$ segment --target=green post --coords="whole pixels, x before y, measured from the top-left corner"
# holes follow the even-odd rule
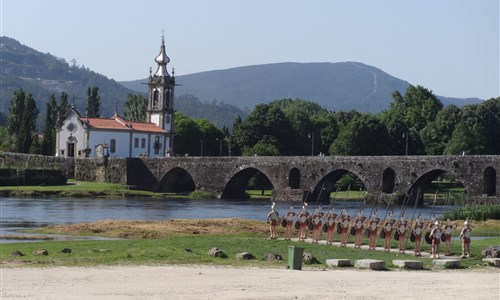
[[[302,266],[303,254],[303,248],[292,246],[288,246],[288,265],[289,269],[296,270],[301,270]]]

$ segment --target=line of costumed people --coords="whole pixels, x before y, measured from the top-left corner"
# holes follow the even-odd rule
[[[414,243],[414,256],[422,256],[422,238],[431,246],[430,253],[433,258],[440,258],[440,243],[445,242],[445,255],[451,255],[451,246],[452,234],[458,225],[452,225],[449,218],[443,227],[440,221],[432,218],[425,222],[419,214],[415,220],[408,221],[403,214],[396,221],[391,210],[386,211],[386,216],[382,219],[378,217],[378,209],[373,209],[368,218],[364,214],[363,209],[360,209],[351,216],[345,207],[338,215],[333,207],[324,212],[321,204],[310,214],[306,202],[297,214],[292,206],[285,216],[280,217],[276,209],[276,205],[273,201],[267,220],[270,225],[270,239],[277,239],[277,227],[281,224],[285,229],[285,240],[291,240],[295,230],[299,231],[298,241],[304,242],[308,232],[312,232],[312,243],[318,243],[321,239],[321,232],[326,233],[326,245],[333,245],[335,232],[339,235],[340,247],[346,247],[350,236],[354,236],[354,248],[360,249],[363,241],[363,237],[368,238],[368,250],[375,250],[378,238],[383,239],[384,251],[389,252],[391,248],[392,239],[398,241],[398,249],[400,254],[405,254],[407,238]],[[470,238],[472,229],[467,219],[458,237],[462,240],[462,258],[468,257],[470,253]]]

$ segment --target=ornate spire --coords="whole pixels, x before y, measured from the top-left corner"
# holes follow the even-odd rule
[[[163,32],[162,35],[162,43],[159,55],[155,58],[155,60],[158,65],[158,67],[155,73],[155,76],[160,77],[166,76],[170,76],[168,73],[167,69],[167,65],[170,61],[170,59],[166,54],[165,48],[164,37]]]

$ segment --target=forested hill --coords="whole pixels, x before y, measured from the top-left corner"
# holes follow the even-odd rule
[[[15,90],[21,88],[32,94],[41,113],[38,124],[40,124],[46,109],[46,102],[52,93],[59,99],[61,92],[65,91],[69,96],[70,103],[75,102],[77,108],[81,113],[85,112],[87,96],[86,92],[88,87],[97,86],[101,97],[101,116],[106,117],[112,116],[118,106],[118,112],[123,114],[124,104],[129,93],[136,94],[145,93],[145,91],[135,91],[127,88],[117,82],[74,62],[70,62],[47,53],[42,53],[20,43],[14,39],[4,36],[0,38],[0,49],[1,53],[0,60],[1,67],[0,74],[1,85],[0,92],[0,126],[3,122]],[[200,118],[206,118],[219,127],[226,126],[230,128],[237,115],[246,116],[248,112],[212,99],[202,102],[192,95],[187,95],[176,100],[176,109],[191,117]],[[182,95],[176,92],[177,96]]]
[[[215,100],[245,108],[253,109],[256,104],[269,102],[273,100],[285,98],[298,98],[315,102],[328,110],[345,111],[356,110],[362,112],[370,112],[375,113],[387,108],[392,100],[392,92],[398,90],[403,93],[408,87],[409,83],[388,74],[377,68],[356,62],[344,62],[340,63],[280,63],[240,67],[222,70],[210,71],[181,76],[177,76],[176,82],[180,84],[176,89],[176,95],[189,94],[197,96],[203,101],[210,101]],[[479,102],[481,99],[460,99],[439,97],[444,104],[454,103],[458,106]],[[140,84],[145,79],[120,83],[127,87],[139,91],[145,91],[145,86]]]
[[[69,63],[48,53],[42,53],[22,44],[11,38],[3,36],[0,39],[1,61],[1,74],[2,86],[0,90],[0,111],[6,113],[15,89],[21,88],[32,94],[37,103],[38,109],[43,112],[45,108],[45,103],[52,93],[58,99],[62,91],[68,93],[70,102],[74,101],[78,110],[84,113],[86,102],[86,91],[89,86],[98,86],[101,99],[101,111],[103,116],[111,116],[116,109],[116,104],[122,107],[128,93],[138,93],[124,87],[115,81],[90,70],[84,66],[80,66],[75,63]]]

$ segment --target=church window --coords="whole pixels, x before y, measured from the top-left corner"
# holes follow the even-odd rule
[[[155,90],[153,96],[153,108],[158,108],[158,102],[159,94],[158,90]]]
[[[143,150],[146,146],[146,140],[147,139],[143,138],[141,140],[141,148],[143,148]]]
[[[110,142],[110,151],[111,153],[115,153],[116,149],[116,141],[115,139],[111,139]]]
[[[135,148],[139,148],[139,138],[135,138],[134,141],[134,146]]]

